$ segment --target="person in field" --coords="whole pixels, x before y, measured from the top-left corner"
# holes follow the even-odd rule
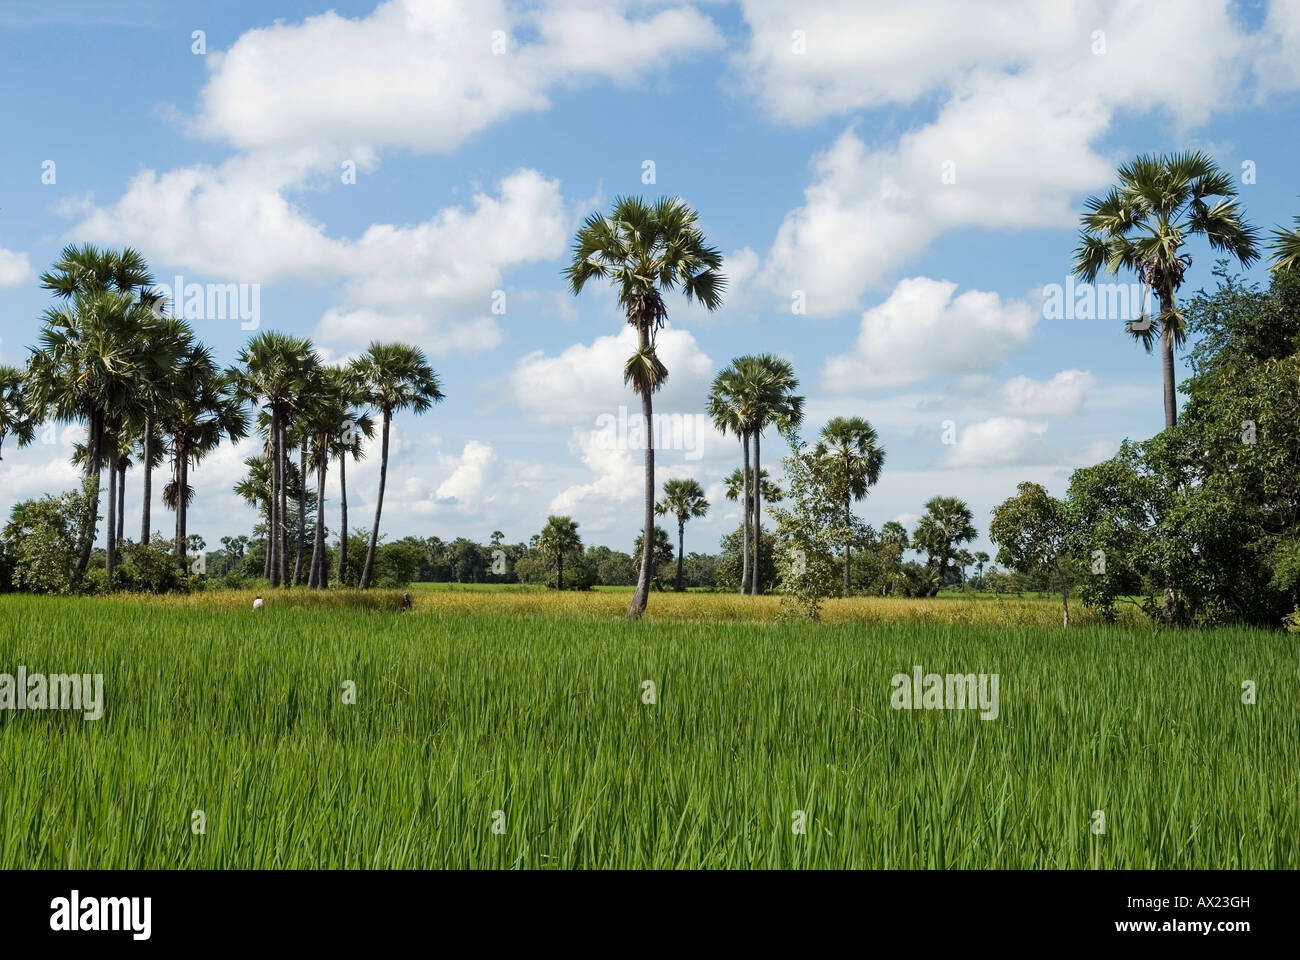
[[[260,596],[256,596],[253,602],[253,609],[259,609],[263,608],[264,604],[264,599]]]
[[[403,593],[401,601],[401,608],[403,611],[412,609],[412,601],[409,593]]]

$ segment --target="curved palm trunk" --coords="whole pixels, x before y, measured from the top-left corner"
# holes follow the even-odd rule
[[[153,422],[151,417],[146,417],[143,440],[143,490],[142,505],[141,544],[148,544],[151,540],[152,467],[151,468]]]
[[[340,494],[340,509],[341,513],[340,530],[340,546],[337,578],[341,586],[346,584],[348,530],[347,521],[346,474],[345,466],[346,462],[346,450],[339,458]]]
[[[86,511],[82,519],[79,548],[72,572],[73,583],[79,582],[87,569],[94,542],[97,535],[102,427],[101,413],[93,410],[88,418],[88,458],[86,472]]]
[[[742,477],[742,568],[741,591],[742,595],[749,593],[751,578],[749,541],[750,533],[751,499],[750,482],[749,447],[749,435],[746,430],[742,435],[743,458]]]
[[[383,414],[381,457],[381,466],[375,515],[359,589],[368,589],[371,582],[379,532],[389,453],[389,444],[391,412],[386,409]]]
[[[761,475],[760,454],[760,432],[755,429],[754,434],[753,506],[753,571],[751,583],[751,594],[755,596],[760,595],[762,588],[760,557],[761,533],[761,492],[760,479]]]
[[[684,549],[684,520],[679,519],[679,544],[674,592],[684,592],[683,577]]]
[[[628,613],[628,618],[639,618],[646,608],[653,564],[654,536],[654,501],[655,497],[652,395],[648,390],[642,393],[642,411],[645,428],[644,483],[644,499],[643,550],[636,588]],[[643,351],[647,345],[647,332],[644,325],[639,325],[640,346]]]

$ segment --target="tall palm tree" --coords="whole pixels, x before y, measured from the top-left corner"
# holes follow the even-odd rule
[[[674,588],[675,592],[683,592],[684,526],[689,519],[706,516],[709,504],[698,482],[691,478],[667,480],[664,486],[664,497],[656,506],[656,512],[660,515],[672,515],[678,522],[679,540],[676,573]]]
[[[851,515],[852,501],[861,501],[866,497],[870,487],[877,484],[886,453],[880,446],[877,432],[867,420],[859,417],[835,417],[824,426],[814,455],[831,463],[845,489],[844,508],[846,527]],[[851,588],[850,563],[850,543],[844,545],[843,585],[846,592]]]
[[[187,509],[195,494],[189,483],[189,469],[218,447],[224,437],[235,443],[248,434],[248,419],[239,396],[234,373],[219,370],[209,350],[196,340],[192,340],[188,351],[177,364],[175,376],[176,389],[167,405],[158,414],[158,426],[167,436],[172,459],[172,479],[164,488],[163,501],[176,512],[175,553],[179,567],[187,568]]]
[[[361,439],[373,439],[375,428],[373,418],[359,408],[365,401],[361,384],[354,365],[345,369],[340,376],[340,388],[347,398],[348,412],[332,442],[332,454],[337,458],[339,467],[340,513],[338,570],[337,577],[341,585],[346,583],[348,567],[348,510],[346,488],[346,465],[349,458],[354,462],[359,462],[364,456],[364,446]]]
[[[46,310],[40,344],[29,357],[28,369],[38,410],[60,422],[85,421],[89,454],[85,460],[87,499],[71,576],[77,582],[84,575],[97,534],[101,469],[106,451],[116,445],[116,432],[139,398],[132,388],[157,365],[143,361],[161,345],[149,333],[156,324],[157,295],[152,291],[153,278],[142,255],[134,249],[102,250],[90,244],[64,247],[52,268],[41,275],[41,284],[64,305]],[[110,521],[107,558],[110,581],[114,566],[116,524]],[[116,498],[116,456],[110,462],[110,502]]]
[[[799,382],[789,362],[770,354],[741,357],[735,362],[742,381],[743,408],[747,419],[747,427],[753,442],[754,463],[751,484],[753,534],[751,540],[753,552],[751,594],[758,595],[762,592],[760,553],[761,541],[762,493],[759,478],[762,474],[760,445],[763,432],[774,424],[783,434],[795,430],[802,422],[804,397],[793,394]]]
[[[1271,261],[1271,268],[1275,273],[1300,268],[1300,216],[1295,216],[1296,229],[1289,230],[1279,227],[1274,229],[1271,245],[1272,254]]]
[[[269,578],[272,586],[289,586],[286,537],[287,531],[287,429],[305,397],[305,389],[319,363],[310,340],[266,330],[250,339],[238,356],[239,368],[233,372],[239,400],[261,404],[270,414],[268,426],[268,453],[271,464],[271,505],[269,523]]]
[[[184,393],[176,375],[181,368],[181,359],[194,347],[195,335],[189,324],[181,318],[173,316],[162,316],[153,333],[158,342],[174,360],[160,370],[156,368],[138,382],[136,392],[141,401],[142,414],[133,430],[133,438],[139,445],[139,462],[142,468],[142,507],[140,543],[147,544],[151,541],[152,529],[153,470],[161,466],[163,459],[162,446],[164,439],[156,423],[157,413],[167,407],[178,393]],[[160,314],[165,305],[159,303],[154,310]]]
[[[1183,250],[1191,236],[1203,236],[1214,250],[1229,254],[1247,268],[1259,257],[1257,232],[1245,219],[1231,176],[1203,152],[1187,152],[1168,156],[1144,154],[1117,169],[1118,181],[1105,196],[1088,198],[1073,268],[1075,275],[1091,284],[1103,268],[1113,275],[1121,269],[1132,270],[1159,300],[1160,315],[1126,327],[1150,352],[1158,336],[1161,347],[1164,407],[1166,428],[1176,425],[1177,415],[1174,349],[1184,343],[1188,326],[1175,298],[1192,258]]]
[[[638,581],[628,615],[637,618],[646,610],[652,561],[655,495],[652,396],[664,383],[669,373],[655,352],[655,341],[668,316],[663,294],[679,288],[688,301],[699,301],[709,312],[720,308],[725,284],[720,251],[708,245],[697,223],[698,213],[677,198],[662,198],[651,205],[636,197],[618,197],[609,216],[594,213],[587,218],[574,239],[571,264],[564,271],[572,293],[577,297],[591,280],[608,280],[616,287],[618,304],[637,337],[637,349],[624,365],[624,381],[640,396],[646,435],[644,462],[644,546]]]
[[[563,561],[566,554],[582,548],[581,539],[577,532],[578,524],[569,517],[559,516],[550,516],[536,543],[544,558],[555,564],[557,576],[557,589],[563,590]]]
[[[305,415],[304,425],[310,450],[311,464],[316,473],[315,517],[309,586],[322,589],[328,588],[328,555],[324,515],[326,478],[330,460],[336,455],[340,458],[341,488],[343,483],[342,470],[349,448],[360,448],[359,438],[374,436],[373,420],[355,409],[355,381],[346,368],[321,368],[319,383],[313,386],[314,399]],[[346,554],[341,554],[340,583],[346,568]],[[346,525],[346,493],[343,497],[343,521]],[[346,549],[346,538],[345,534],[341,538],[341,548]]]
[[[14,436],[19,446],[25,446],[33,441],[38,423],[29,410],[26,392],[24,371],[11,366],[0,366],[0,452],[2,452],[3,442],[10,435]]]
[[[165,358],[156,353],[162,345],[149,334],[157,318],[132,293],[103,290],[76,294],[72,304],[46,310],[38,344],[27,361],[33,409],[59,422],[85,421],[88,430],[84,461],[87,501],[71,575],[76,582],[84,575],[97,534],[101,467],[109,465],[110,507],[115,507],[118,434],[140,406],[134,386]],[[110,522],[107,559],[110,576],[114,568],[117,524]],[[115,510],[110,509],[109,517],[114,520]]]
[[[707,403],[707,411],[714,425],[722,435],[733,434],[741,440],[743,458],[741,467],[733,476],[740,476],[739,490],[743,492],[742,519],[742,561],[741,594],[748,594],[750,587],[749,544],[751,505],[749,471],[749,432],[743,406],[741,391],[741,380],[734,361],[732,365],[720,372],[714,379]],[[733,500],[737,499],[729,487],[728,498]]]
[[[377,409],[382,417],[382,429],[380,474],[374,521],[359,585],[360,589],[368,589],[373,575],[388,464],[391,421],[394,413],[409,410],[421,415],[444,398],[438,377],[421,350],[407,344],[372,342],[365,353],[355,360],[354,372],[361,384],[365,402]]]

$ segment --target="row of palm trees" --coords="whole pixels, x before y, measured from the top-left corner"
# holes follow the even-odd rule
[[[152,473],[168,459],[172,473],[162,492],[163,502],[176,513],[174,551],[178,564],[187,568],[187,509],[195,497],[189,471],[226,440],[236,442],[249,435],[249,406],[256,410],[256,426],[265,438],[263,454],[246,462],[251,472],[235,491],[264,509],[267,542],[266,573],[273,587],[301,582],[306,507],[314,502],[316,515],[308,585],[328,586],[324,515],[326,474],[331,461],[339,462],[341,515],[340,577],[347,564],[346,459],[361,457],[361,439],[374,436],[377,416],[382,437],[379,488],[373,525],[359,586],[371,586],[386,482],[392,417],[401,410],[422,413],[444,397],[437,375],[418,348],[401,343],[372,343],[365,353],[342,367],[324,364],[308,339],[270,331],[257,334],[241,349],[236,366],[222,369],[185,320],[167,315],[144,258],[135,249],[105,250],[88,245],[67,247],[40,282],[57,300],[42,317],[42,327],[25,369],[0,368],[0,443],[12,434],[20,445],[31,443],[40,422],[84,423],[88,438],[73,451],[84,472],[87,501],[71,576],[74,582],[84,577],[98,532],[100,488],[107,488],[106,573],[111,584],[124,534],[125,473],[136,462],[143,470],[141,543],[151,542]],[[297,507],[297,558],[289,571],[290,493]],[[300,455],[296,471],[289,458],[292,449]],[[307,490],[309,473],[315,480],[314,497]]]

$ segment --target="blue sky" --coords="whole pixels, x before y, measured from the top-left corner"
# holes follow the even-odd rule
[[[384,516],[388,534],[527,538],[551,511],[574,515],[588,541],[630,549],[638,519],[640,453],[601,426],[637,404],[620,383],[627,333],[607,291],[568,296],[559,275],[576,225],[619,193],[680,195],[699,209],[708,238],[726,253],[731,290],[716,316],[674,302],[660,348],[672,374],[657,407],[688,426],[679,448],[660,452],[661,476],[696,476],[716,507],[688,530],[688,548],[711,550],[739,519],[717,484],[740,460],[736,441],[690,431],[713,375],[735,355],[766,350],[792,358],[808,399],[807,437],[835,414],[867,416],[888,451],[883,479],[860,509],[869,522],[913,521],[932,494],[965,496],[984,535],[989,510],[1028,478],[1061,493],[1071,472],[1162,426],[1159,364],[1121,332],[1122,320],[1045,317],[1043,287],[1066,282],[1082,199],[1109,186],[1115,166],[1139,152],[1203,148],[1236,176],[1251,221],[1266,231],[1300,213],[1296,111],[1300,77],[1300,4],[1215,2],[648,4],[392,2],[348,3],[0,2],[0,123],[0,363],[21,364],[49,301],[35,279],[68,241],[140,246],[161,282],[257,285],[260,325],[312,336],[328,360],[346,359],[373,338],[410,340],[427,350],[449,398],[427,415],[398,420]],[[189,526],[208,540],[249,530],[255,518],[230,492],[249,449],[228,447],[191,472],[198,493]],[[73,484],[72,427],[51,442],[2,451],[0,506]],[[192,321],[225,363],[250,334],[235,317]],[[358,525],[374,502],[375,458],[349,474],[349,506]],[[1187,293],[1211,281],[1212,254],[1196,245]],[[785,445],[774,433],[764,444],[764,463],[777,469]],[[128,476],[128,530],[139,513],[139,477]]]

